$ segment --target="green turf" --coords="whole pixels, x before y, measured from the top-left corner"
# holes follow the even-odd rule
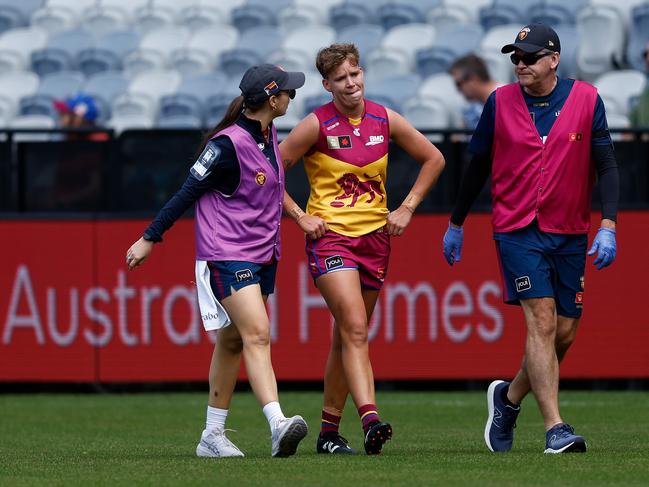
[[[335,487],[350,485],[575,485],[647,485],[649,477],[649,393],[564,392],[561,397],[562,414],[588,441],[588,454],[543,456],[544,434],[534,399],[528,397],[519,418],[514,450],[507,454],[491,454],[482,442],[486,407],[483,393],[445,393],[387,392],[377,395],[382,415],[393,424],[394,437],[380,456],[333,457],[315,454],[314,445],[319,425],[320,393],[283,393],[280,398],[286,414],[302,413],[312,429],[294,458],[270,459],[270,434],[264,418],[251,393],[236,393],[227,426],[238,430],[229,436],[247,455],[246,459],[196,459],[194,450],[204,423],[205,399],[204,394],[24,395],[0,395],[0,485],[20,486],[25,485],[257,485],[325,485]],[[349,403],[341,431],[353,445],[362,449],[362,438],[356,413]]]

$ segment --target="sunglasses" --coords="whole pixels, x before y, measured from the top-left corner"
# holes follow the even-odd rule
[[[455,85],[458,90],[461,89],[462,85],[467,81],[468,81],[468,76],[464,76],[460,78],[456,78],[454,81]]]
[[[530,66],[536,64],[541,58],[555,54],[551,52],[545,52],[547,53],[537,54],[532,53],[523,55],[522,56],[515,53],[510,56],[511,61],[514,65],[518,65],[522,61],[526,66]]]

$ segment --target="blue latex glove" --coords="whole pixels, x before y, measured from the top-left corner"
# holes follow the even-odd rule
[[[599,253],[593,263],[597,268],[599,270],[610,265],[615,260],[616,254],[616,234],[615,230],[601,227],[598,231],[588,253],[589,257],[597,252]]]
[[[448,263],[452,266],[455,262],[459,262],[461,259],[461,253],[463,242],[463,231],[462,227],[456,227],[449,222],[449,226],[443,237],[443,253]]]

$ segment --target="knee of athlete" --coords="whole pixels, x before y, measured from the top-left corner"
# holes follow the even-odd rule
[[[257,327],[245,333],[242,333],[243,345],[244,346],[265,347],[270,345],[270,331],[268,326],[264,327]]]
[[[367,322],[363,319],[358,319],[347,322],[341,329],[341,336],[343,345],[364,346],[368,340],[368,329]]]
[[[548,319],[544,320],[535,320],[535,322],[528,327],[528,334],[536,338],[544,340],[555,340],[557,332],[557,328],[556,321],[552,319]]]
[[[576,336],[576,329],[573,328],[565,331],[559,330],[557,333],[556,342],[556,346],[557,352],[564,353],[572,344]]]

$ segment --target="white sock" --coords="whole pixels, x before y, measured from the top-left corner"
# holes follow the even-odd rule
[[[286,419],[281,409],[280,402],[274,401],[267,404],[263,407],[263,412],[267,419],[272,433],[272,431],[279,420]]]
[[[228,413],[228,409],[223,409],[212,407],[208,405],[207,409],[206,428],[207,430],[224,429],[226,420]]]

